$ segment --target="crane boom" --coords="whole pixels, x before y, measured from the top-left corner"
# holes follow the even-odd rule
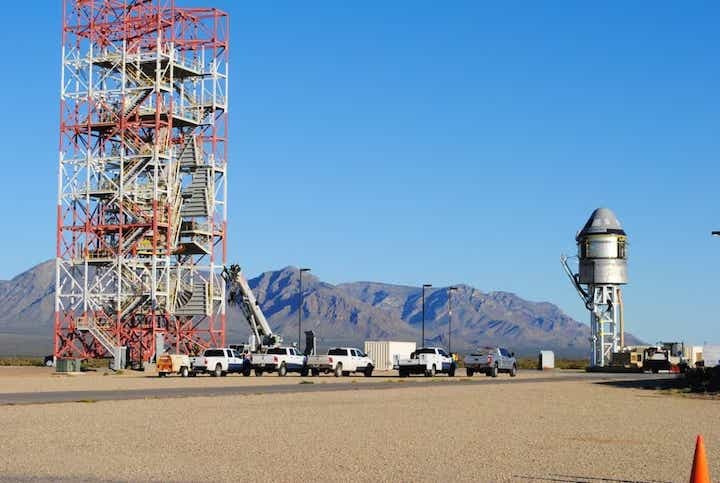
[[[253,350],[258,351],[264,346],[274,346],[280,343],[280,337],[273,333],[247,281],[243,275],[239,265],[234,264],[227,267],[223,267],[222,275],[226,283],[226,291],[228,298],[228,303],[236,305],[240,308],[248,323],[255,341]]]

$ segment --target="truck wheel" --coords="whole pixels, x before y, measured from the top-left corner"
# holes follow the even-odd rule
[[[434,377],[436,374],[436,368],[435,364],[433,364],[430,370],[425,372],[426,377]]]
[[[450,369],[449,367],[448,375],[449,377],[453,377],[455,376],[455,372],[456,368],[454,364],[451,364]]]
[[[403,378],[408,377],[408,372],[404,370],[399,370],[399,377]]]
[[[165,377],[166,375],[167,374],[163,372],[159,372],[158,375],[160,377]]]
[[[320,371],[316,369],[313,369],[311,370],[312,376],[317,377],[320,375]]]
[[[303,378],[304,377],[308,376],[309,371],[307,367],[308,366],[303,366],[303,367],[300,372],[300,374]]]
[[[342,367],[342,363],[338,363],[335,369],[334,374],[335,377],[341,377],[343,374]]]
[[[510,371],[510,377],[516,377],[517,373],[517,368],[514,364],[512,368]]]
[[[245,377],[249,377],[251,374],[251,367],[247,366],[249,367],[244,368],[242,372],[242,375]]]
[[[282,363],[278,369],[278,374],[281,378],[282,377],[286,376],[287,372],[287,368],[285,364],[286,363]]]
[[[220,363],[219,362],[216,366],[214,371],[213,374],[214,377],[221,377],[223,374],[222,367]]]
[[[261,369],[257,369],[256,367],[255,372],[255,376],[258,377],[262,376],[263,374],[263,370]]]
[[[497,377],[498,373],[498,366],[496,365],[492,367],[490,375],[492,376],[490,377]]]
[[[372,377],[373,367],[372,365],[368,365],[365,370],[364,373],[365,377]]]
[[[474,373],[474,371],[473,369],[468,367],[467,369],[466,367],[466,373],[467,377],[472,377]]]
[[[188,377],[189,375],[189,371],[187,367],[183,366],[180,370],[180,373],[181,377]]]

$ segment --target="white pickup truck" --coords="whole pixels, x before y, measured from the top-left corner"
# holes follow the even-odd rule
[[[248,377],[251,373],[251,365],[250,361],[240,354],[229,348],[208,348],[199,356],[191,358],[192,372],[196,374],[201,374],[208,373],[212,376],[218,377],[225,376],[230,373],[238,373]]]
[[[331,348],[326,355],[310,355],[307,359],[307,365],[313,376],[318,376],[321,372],[327,374],[332,372],[336,377],[347,376],[351,373],[362,373],[367,377],[371,377],[374,367],[373,361],[360,349],[344,347],[342,348]]]
[[[431,347],[424,347],[418,349],[411,354],[409,358],[400,358],[398,362],[398,368],[400,377],[406,377],[412,374],[423,374],[429,377],[435,376],[438,373],[446,373],[451,377],[455,376],[456,364],[452,357],[443,348]]]
[[[260,376],[266,372],[276,372],[279,376],[283,377],[289,372],[298,372],[302,376],[306,376],[308,373],[305,356],[298,353],[294,347],[271,347],[264,353],[256,353],[251,355],[252,366],[256,376]]]

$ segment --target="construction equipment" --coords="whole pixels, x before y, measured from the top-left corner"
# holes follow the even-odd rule
[[[687,364],[684,357],[684,343],[680,342],[659,342],[656,346],[652,346],[645,349],[644,354],[643,370],[655,373],[662,371],[674,372],[675,373],[684,372],[687,368]]]
[[[270,347],[276,347],[283,341],[279,335],[273,333],[247,281],[242,273],[241,267],[235,263],[227,267],[223,267],[222,276],[226,284],[227,302],[239,307],[250,327],[251,333],[247,350],[241,352],[263,352]]]
[[[613,352],[611,360],[610,367],[618,369],[625,369],[635,371],[641,371],[643,367],[643,361],[645,356],[644,347],[628,347],[618,352]]]

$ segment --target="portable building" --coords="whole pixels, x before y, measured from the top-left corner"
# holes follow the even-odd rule
[[[412,352],[416,349],[416,342],[388,341],[366,341],[364,347],[367,354],[373,361],[377,370],[392,370],[395,358],[408,358]]]
[[[539,352],[538,359],[538,370],[549,370],[555,368],[555,359],[554,352],[545,350]]]
[[[705,367],[715,367],[720,366],[720,344],[704,344],[702,352],[702,359]]]

